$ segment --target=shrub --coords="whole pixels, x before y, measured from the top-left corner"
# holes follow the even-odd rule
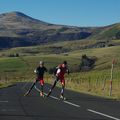
[[[81,72],[82,71],[88,71],[94,67],[95,61],[98,59],[95,57],[89,57],[85,54],[86,55],[82,55],[80,67]]]

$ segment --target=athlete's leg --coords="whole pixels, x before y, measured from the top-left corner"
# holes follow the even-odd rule
[[[36,78],[34,82],[30,88],[25,94],[24,96],[28,95],[32,90],[36,83],[37,83],[38,79]]]
[[[40,80],[41,89],[40,96],[43,96],[43,90],[44,84],[44,80],[42,80],[44,79]]]
[[[56,84],[59,79],[57,76],[50,90],[49,89],[49,94],[48,92],[47,97],[49,97],[49,96],[52,92],[52,91],[56,85]]]
[[[63,77],[60,81],[62,85],[61,93],[60,97],[64,98],[64,94],[65,84],[65,79]]]

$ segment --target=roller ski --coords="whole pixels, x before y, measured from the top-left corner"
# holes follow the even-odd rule
[[[29,95],[29,91],[28,91],[23,95],[25,96]]]
[[[59,100],[61,100],[65,101],[67,99],[62,95],[60,95]]]
[[[45,97],[44,93],[40,92],[40,97],[46,98]]]
[[[24,95],[24,96],[28,96],[35,85],[36,83],[36,81],[35,81],[30,88]]]
[[[36,85],[33,87],[40,93],[40,97],[43,97],[44,99],[45,95],[41,90],[36,87]]]

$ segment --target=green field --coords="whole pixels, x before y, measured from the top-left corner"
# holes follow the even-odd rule
[[[113,98],[120,99],[120,69],[119,71],[120,65],[120,56],[119,52],[120,50],[120,46],[113,46],[115,47],[100,48],[90,49],[80,50],[76,50],[72,52],[63,53],[59,54],[47,54],[49,53],[44,54],[44,51],[42,52],[37,49],[37,46],[36,49],[38,50],[37,53],[31,53],[23,51],[23,49],[30,49],[30,47],[28,48],[15,48],[10,50],[2,51],[0,52],[1,56],[4,52],[4,54],[18,53],[19,50],[20,56],[21,57],[10,57],[2,56],[0,59],[0,85],[1,87],[6,84],[15,83],[13,82],[29,81],[27,82],[32,81],[35,77],[35,75],[33,71],[37,66],[40,60],[46,61],[45,62],[45,64],[48,69],[55,66],[65,60],[67,60],[69,64],[70,69],[73,69],[77,67],[79,68],[80,60],[81,57],[84,53],[88,56],[96,56],[97,60],[94,69],[88,72],[84,72],[72,73],[68,76],[67,74],[66,77],[66,85],[67,89],[70,89],[95,95],[101,95],[99,96],[109,97],[110,74],[112,59],[116,59],[116,63],[114,67],[113,76],[113,89],[111,98]],[[50,74],[47,73],[45,76],[46,82],[51,83],[53,82],[53,79]]]
[[[26,55],[30,56],[31,54],[32,56],[35,55],[39,56],[37,55],[48,54],[46,55],[50,54],[54,54],[52,53],[56,54],[69,52],[77,50],[82,48],[86,46],[92,45],[93,44],[97,42],[94,40],[75,40],[73,41],[69,41],[59,42],[51,44],[42,45],[38,46],[22,47],[7,49],[9,50],[4,50],[0,52],[0,56],[7,56],[11,54],[18,53],[24,56],[25,55],[26,57]]]

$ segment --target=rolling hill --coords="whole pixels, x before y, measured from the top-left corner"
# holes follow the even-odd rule
[[[51,43],[53,43],[65,41],[72,41],[78,45],[76,46],[81,46],[81,43],[83,42],[74,42],[75,40],[79,41],[78,40],[88,41],[89,44],[86,44],[88,45],[83,47],[83,48],[89,48],[102,47],[106,45],[111,44],[111,41],[113,41],[117,39],[120,39],[120,23],[117,23],[112,25],[101,27],[81,27],[62,25],[58,25],[52,24],[39,20],[33,18],[28,16],[23,13],[19,12],[12,12],[8,13],[0,14],[0,49],[4,49],[8,48],[17,47],[27,46],[40,45]],[[117,44],[112,44],[115,45],[119,45]],[[93,42],[94,40],[94,44],[92,44]],[[78,47],[81,49],[82,47]]]
[[[104,27],[102,27],[93,33],[95,34],[90,37],[93,39],[107,41],[118,39],[120,39],[120,23],[118,23]]]
[[[22,46],[36,45],[45,43],[49,43],[53,42],[71,40],[77,40],[86,38],[90,36],[91,35],[94,28],[83,28],[70,26],[62,25],[57,25],[44,22],[30,17],[22,13],[18,12],[10,12],[12,13],[8,13],[2,14],[0,16],[0,48],[6,48]]]

